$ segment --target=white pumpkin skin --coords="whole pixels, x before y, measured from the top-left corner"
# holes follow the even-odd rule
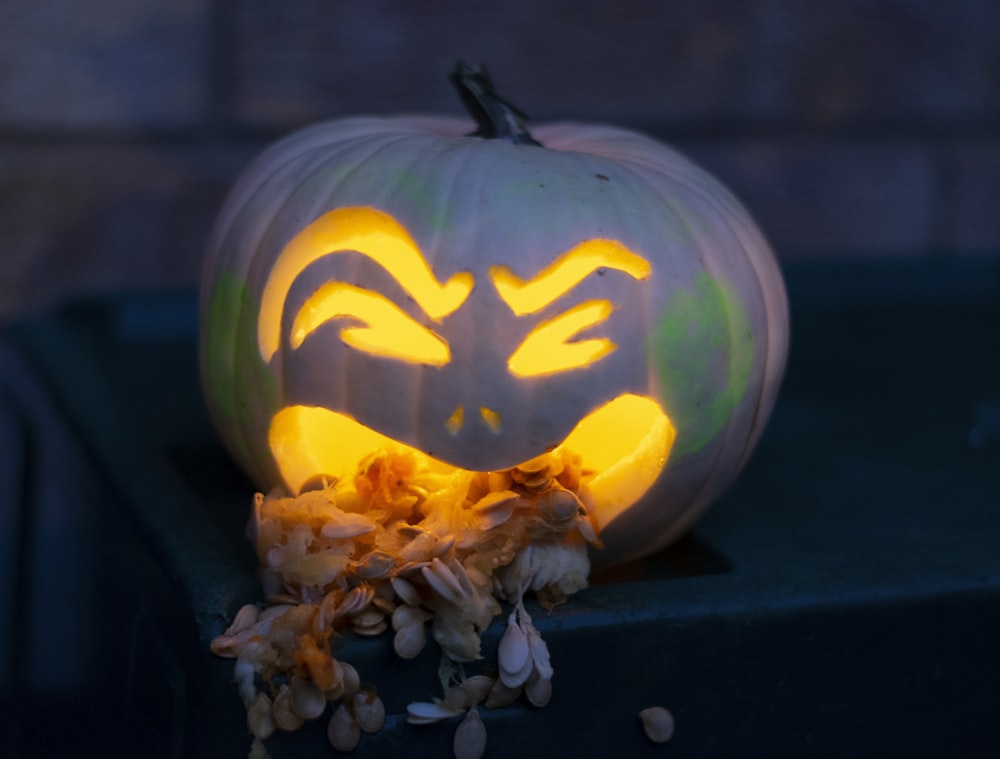
[[[785,365],[788,338],[787,304],[780,272],[766,241],[738,202],[713,179],[672,150],[648,138],[616,128],[565,124],[537,125],[531,131],[544,148],[465,136],[473,127],[462,119],[412,118],[349,118],[306,128],[271,147],[243,174],[223,209],[210,242],[202,288],[202,371],[208,407],[225,444],[261,489],[282,483],[267,441],[273,415],[288,405],[320,406],[346,413],[365,425],[453,465],[482,471],[508,467],[555,447],[586,413],[624,392],[656,397],[676,427],[677,437],[665,469],[643,498],[603,530],[604,550],[593,557],[602,564],[651,552],[673,539],[724,490],[744,464],[771,411]],[[435,323],[378,264],[355,254],[330,255],[303,269],[290,289],[282,317],[280,346],[271,358],[262,356],[258,344],[258,307],[273,264],[288,242],[327,211],[352,207],[378,209],[406,228],[440,282],[468,271],[476,284],[459,309]],[[342,343],[343,321],[322,326],[295,350],[288,341],[293,316],[312,293],[332,278],[381,292],[448,342],[452,359],[444,366],[417,365],[364,353]],[[653,271],[643,282],[614,269],[595,273],[540,312],[518,317],[499,299],[489,268],[503,264],[528,280],[575,244],[597,238],[616,240],[650,262]],[[616,350],[590,366],[540,377],[512,378],[505,362],[532,326],[580,302],[605,298],[616,305],[611,317],[580,336],[611,338]],[[467,409],[490,408],[502,417],[501,431],[469,421],[456,433],[444,424],[459,403]]]

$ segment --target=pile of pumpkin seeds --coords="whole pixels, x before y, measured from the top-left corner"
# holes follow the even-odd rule
[[[211,643],[214,654],[235,659],[235,675],[253,741],[250,756],[267,756],[264,742],[277,730],[292,730],[328,714],[328,740],[338,751],[353,751],[364,734],[381,729],[386,711],[374,685],[365,684],[353,665],[334,656],[334,638],[348,629],[361,636],[378,636],[392,630],[394,653],[405,660],[421,654],[431,636],[441,651],[441,697],[407,706],[407,722],[416,725],[458,721],[453,748],[457,759],[480,757],[486,748],[486,731],[478,709],[503,707],[522,697],[537,708],[545,705],[551,696],[553,672],[547,647],[522,602],[529,591],[548,609],[586,586],[589,572],[588,545],[599,544],[578,456],[560,449],[504,471],[437,473],[412,450],[381,450],[364,460],[352,482],[321,481],[318,488],[291,497],[279,492],[255,495],[251,530],[260,562],[265,602],[242,607],[227,630]],[[496,654],[497,677],[465,676],[463,664],[482,660],[481,635],[502,610],[501,601],[510,605],[507,625]]]

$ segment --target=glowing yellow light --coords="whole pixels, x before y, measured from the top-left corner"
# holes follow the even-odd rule
[[[676,435],[675,428],[657,402],[650,398],[624,393],[582,419],[560,446],[581,456],[582,467],[595,473],[587,483],[593,502],[592,513],[601,528],[637,501],[657,479],[665,466]]]
[[[497,433],[501,432],[502,428],[501,419],[501,415],[494,410],[484,407],[480,407],[479,409],[481,417],[492,432]]]
[[[614,308],[610,301],[594,300],[580,304],[537,326],[529,333],[508,360],[508,367],[511,373],[519,377],[539,376],[581,367],[596,362],[614,350],[617,346],[606,337],[569,342],[572,337],[583,330],[608,320]]]
[[[364,322],[365,326],[344,327],[340,332],[341,339],[350,346],[369,353],[413,362],[438,366],[448,363],[450,359],[450,350],[446,341],[428,328],[420,324],[384,296],[376,292],[339,282],[329,282],[321,287],[307,300],[293,321],[290,341],[293,348],[298,348],[309,335],[322,324],[332,319],[351,318]]]
[[[592,512],[601,529],[639,499],[657,479],[667,462],[675,437],[675,429],[657,402],[650,398],[624,393],[583,418],[559,447],[580,456],[586,486],[591,496]],[[272,421],[269,436],[271,449],[286,485],[295,494],[304,484],[320,474],[350,483],[363,458],[377,451],[388,450],[413,453],[433,472],[447,475],[461,472],[457,468],[435,459],[364,426],[347,415],[317,407],[293,406],[281,410]],[[489,409],[481,408],[480,413],[486,421]]]
[[[329,254],[354,251],[369,258],[381,266],[398,281],[403,288],[433,320],[439,320],[452,313],[462,305],[471,291],[474,283],[471,272],[456,273],[443,286],[436,278],[420,249],[404,227],[388,214],[369,207],[350,207],[329,211],[311,223],[288,242],[270,273],[262,296],[258,325],[259,350],[263,359],[268,362],[279,347],[281,314],[292,283],[310,264]]]
[[[594,239],[580,243],[559,257],[534,277],[528,280],[521,280],[508,266],[494,266],[490,268],[490,276],[500,296],[517,316],[537,312],[577,286],[582,280],[595,271],[603,268],[619,270],[638,280],[648,278],[652,266],[643,258],[616,241],[604,239]]]
[[[273,418],[269,432],[269,443],[285,484],[292,493],[297,493],[307,481],[319,475],[350,481],[355,474],[361,461],[370,454],[382,450],[413,450],[363,425],[346,415],[318,407],[290,406],[283,409]],[[414,450],[435,471],[450,472],[456,469]]]
[[[446,421],[445,425],[451,435],[456,435],[461,429],[464,423],[464,407],[459,404]]]

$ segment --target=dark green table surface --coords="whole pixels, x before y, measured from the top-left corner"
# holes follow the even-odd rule
[[[534,614],[553,654],[555,695],[545,710],[513,707],[483,713],[489,733],[488,756],[837,757],[873,756],[1000,757],[1000,264],[986,260],[942,263],[812,264],[788,269],[794,339],[780,402],[759,449],[737,484],[681,542],[661,554],[602,578],[550,615]],[[229,663],[210,656],[207,645],[242,603],[258,599],[253,556],[243,531],[253,490],[218,446],[203,411],[196,374],[196,302],[193,292],[126,294],[72,303],[49,317],[13,325],[7,337],[65,426],[82,463],[73,467],[35,455],[32,476],[58,478],[81,468],[89,474],[77,497],[80,537],[90,547],[71,570],[86,595],[85,612],[63,621],[63,635],[86,634],[77,687],[54,698],[28,684],[13,732],[24,751],[78,747],[83,754],[242,756],[249,745]],[[384,731],[364,738],[355,756],[449,756],[452,727],[408,727],[401,716],[407,702],[436,696],[436,655],[429,650],[412,663],[395,660],[387,637],[341,641],[338,651],[379,687],[390,714]],[[648,743],[637,726],[636,712],[654,703],[668,706],[677,718],[676,738],[662,747]],[[274,756],[328,756],[324,726],[318,724],[270,742]],[[20,627],[12,639],[30,647],[37,636]],[[87,724],[58,735],[50,726],[80,720]],[[29,544],[22,549],[24,566],[38,565]],[[499,629],[493,626],[484,649],[494,651]]]

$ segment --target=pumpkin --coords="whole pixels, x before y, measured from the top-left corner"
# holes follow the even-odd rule
[[[220,215],[209,245],[202,287],[201,367],[208,408],[224,443],[258,486],[299,493],[318,482],[350,479],[369,453],[389,445],[415,451],[433,471],[500,472],[557,450],[578,457],[587,505],[605,547],[594,558],[605,565],[652,552],[676,537],[731,483],[762,433],[783,373],[788,339],[787,304],[780,271],[764,238],[745,210],[722,185],[677,152],[646,136],[613,127],[556,123],[533,126],[529,135],[519,113],[494,95],[484,75],[465,68],[454,77],[479,124],[448,117],[349,117],[305,128],[271,146],[238,180]]]

